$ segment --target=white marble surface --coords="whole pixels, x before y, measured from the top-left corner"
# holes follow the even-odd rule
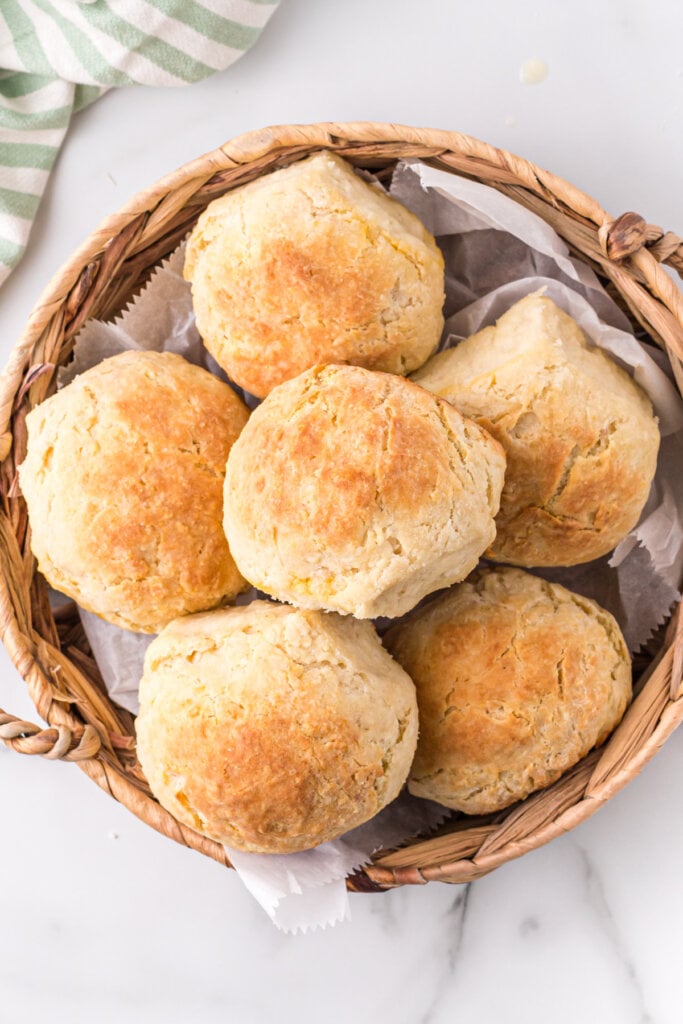
[[[192,1020],[262,1024],[275,1020],[342,1022],[564,1024],[680,1024],[679,951],[683,942],[683,891],[679,868],[683,837],[683,738],[680,731],[632,784],[579,830],[467,887],[432,886],[352,899],[352,921],[329,931],[292,938],[278,933],[231,873],[157,835],[100,791],[75,767],[17,755],[0,746],[0,801],[3,829],[0,845],[0,1021],[157,1024]],[[0,293],[0,353],[3,361],[44,283],[96,223],[156,177],[244,130],[274,123],[366,119],[460,129],[517,152],[582,186],[615,214],[634,208],[651,221],[683,233],[682,10],[677,0],[578,0],[574,3],[488,0],[463,5],[440,0],[285,0],[254,50],[227,72],[183,91],[121,90],[78,116],[42,208],[28,255]],[[35,715],[3,650],[0,660],[0,706],[16,714]],[[523,85],[519,71],[531,57],[547,63],[547,79]]]

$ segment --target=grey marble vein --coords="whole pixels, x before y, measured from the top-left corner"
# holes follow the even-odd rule
[[[463,886],[459,886],[457,894],[444,915],[449,930],[448,939],[445,951],[445,966],[434,988],[433,995],[427,1008],[419,1020],[419,1024],[432,1024],[438,1011],[440,1002],[447,988],[451,985],[456,974],[460,955],[463,948],[472,890],[472,884],[468,883]]]
[[[581,859],[587,902],[594,912],[601,930],[607,939],[615,956],[623,970],[637,1006],[637,1024],[657,1024],[647,1009],[643,988],[635,965],[609,905],[601,876],[585,848],[579,846],[578,850]]]

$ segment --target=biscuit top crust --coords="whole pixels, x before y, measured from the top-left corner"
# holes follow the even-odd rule
[[[440,249],[418,218],[379,188],[364,181],[341,157],[322,151],[305,160],[263,176],[211,203],[200,217],[188,243],[184,274],[191,283],[198,328],[208,349],[233,380],[258,397],[265,397],[275,386],[318,363],[348,363],[405,375],[420,366],[437,347],[443,325],[444,265]]]
[[[480,570],[394,627],[383,638],[387,648],[414,680],[417,688],[421,733],[409,785],[412,792],[474,815],[500,809],[555,781],[566,770],[603,741],[620,721],[631,695],[630,657],[616,620],[596,603],[521,570],[508,567]]]
[[[232,559],[222,528],[222,491],[226,460],[231,446],[248,419],[248,410],[230,387],[206,371],[171,353],[131,351],[107,359],[85,372],[33,410],[27,418],[28,450],[19,474],[30,517],[33,550],[41,571],[55,588],[74,598],[81,606],[122,627],[136,631],[155,632],[177,615],[223,604],[246,586]]]
[[[276,389],[255,412],[228,460],[225,493],[225,528],[233,554],[244,575],[260,589],[303,607],[323,607],[363,617],[403,614],[429,592],[464,577],[492,538],[504,470],[504,457],[498,444],[474,423],[464,420],[452,406],[403,378],[345,365],[314,368]]]
[[[140,760],[155,796],[180,820],[216,840],[246,851],[284,853],[313,847],[362,823],[397,796],[407,777],[417,739],[417,710],[413,682],[383,648],[371,624],[331,614],[301,610],[257,600],[246,606],[182,618],[170,624],[148,649],[140,692],[141,710],[136,725]]]
[[[649,399],[638,385],[602,349],[590,347],[576,322],[547,298],[536,292],[516,303],[495,323],[432,359],[413,377],[419,384],[453,403],[460,412],[476,421],[500,441],[507,455],[506,481],[496,522],[497,536],[488,554],[495,560],[527,566],[571,565],[595,559],[613,549],[637,523],[654,478],[660,435]]]

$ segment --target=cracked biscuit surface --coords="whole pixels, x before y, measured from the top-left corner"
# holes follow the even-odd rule
[[[262,177],[212,202],[200,217],[188,243],[184,274],[190,282],[198,328],[207,348],[232,379],[258,397],[265,397],[275,386],[318,363],[347,363],[399,374],[417,369],[437,347],[443,325],[444,267],[441,251],[420,220],[395,200],[359,177],[348,163],[330,152],[321,153]]]
[[[624,370],[599,348],[589,348],[579,325],[550,300],[537,293],[518,301],[492,326],[488,327],[432,359],[413,377],[422,386],[453,403],[462,414],[475,420],[501,442],[507,457],[506,479],[496,523],[497,536],[488,553],[493,560],[531,567],[578,564],[598,558],[613,549],[636,524],[647,499],[655,471],[660,435],[649,399]]]
[[[472,815],[497,811],[556,781],[562,773],[603,742],[620,721],[631,696],[630,658],[617,621],[596,603],[516,568],[483,569],[392,628],[384,638],[386,647],[416,683],[421,732],[409,782],[410,792]]]
[[[404,378],[353,366],[315,367],[274,390],[255,411],[229,456],[225,487],[225,531],[240,572],[262,591],[300,607],[330,609],[364,618],[402,615],[424,596],[467,576],[493,538],[505,463],[501,446],[476,424],[463,418],[452,406]]]
[[[27,456],[20,468],[20,484],[28,506],[32,549],[42,573],[53,587],[75,599],[80,606],[125,629],[155,633],[177,615],[222,605],[247,586],[234,564],[222,528],[222,493],[225,465],[230,447],[248,419],[248,410],[228,385],[174,353],[130,351],[107,359],[85,372],[34,409],[27,418],[28,438]]]
[[[406,779],[414,753],[417,734],[417,712],[414,683],[384,649],[371,624],[332,614],[299,610],[265,601],[254,601],[250,605],[185,617],[170,624],[148,648],[140,691],[140,712],[136,723],[138,756],[156,798],[179,820],[215,840],[250,852],[289,853],[319,845],[365,822],[398,795]]]

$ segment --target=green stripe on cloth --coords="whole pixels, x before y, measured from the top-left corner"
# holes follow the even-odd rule
[[[91,25],[117,41],[126,49],[144,57],[163,70],[189,83],[201,80],[214,72],[214,68],[195,60],[187,54],[155,37],[148,35],[120,16],[113,17],[107,5],[101,0],[95,5],[83,5],[80,9]],[[133,80],[126,74],[114,68],[92,75],[99,80],[114,85],[133,84]],[[73,26],[69,26],[69,40],[76,51],[76,34],[83,38]]]
[[[23,168],[34,168],[47,170],[51,168],[58,150],[52,146],[30,143],[14,143],[3,146],[2,159],[2,164],[8,167]]]
[[[53,74],[53,70],[37,35],[32,20],[16,0],[2,0],[2,15],[19,58],[23,60],[25,68],[30,68],[34,74],[43,75]]]
[[[44,88],[55,80],[54,73],[48,76],[21,71],[16,71],[0,78],[0,94],[8,98],[16,98],[25,96]]]
[[[4,238],[0,237],[0,264],[4,264],[9,267],[16,262],[23,252],[25,247]]]
[[[17,0],[2,0],[2,15],[10,32],[13,44],[26,70],[31,70],[34,74],[45,75],[55,74],[53,70],[37,35],[32,21],[24,11]]]
[[[80,111],[100,97],[103,93],[107,91],[106,87],[89,85],[77,85],[75,90],[73,111],[76,112]]]
[[[163,11],[170,17],[194,29],[211,41],[245,51],[253,44],[260,33],[260,29],[241,24],[214,13],[193,0],[155,0],[155,7]]]
[[[9,213],[9,214],[31,220],[34,216],[40,201],[41,196],[25,192],[17,191],[5,188],[0,188],[0,211]]]
[[[107,64],[106,60],[84,32],[77,28],[57,10],[52,8],[49,15],[59,27],[64,38],[85,71],[97,82],[110,85],[119,84],[130,84],[129,80],[116,69]]]
[[[23,112],[10,109],[0,104],[0,128],[20,129],[24,128],[32,130],[48,129],[66,127],[69,122],[72,111],[72,105],[66,105],[36,112]],[[0,92],[2,92],[1,83],[0,84]],[[5,162],[0,159],[0,163]]]

